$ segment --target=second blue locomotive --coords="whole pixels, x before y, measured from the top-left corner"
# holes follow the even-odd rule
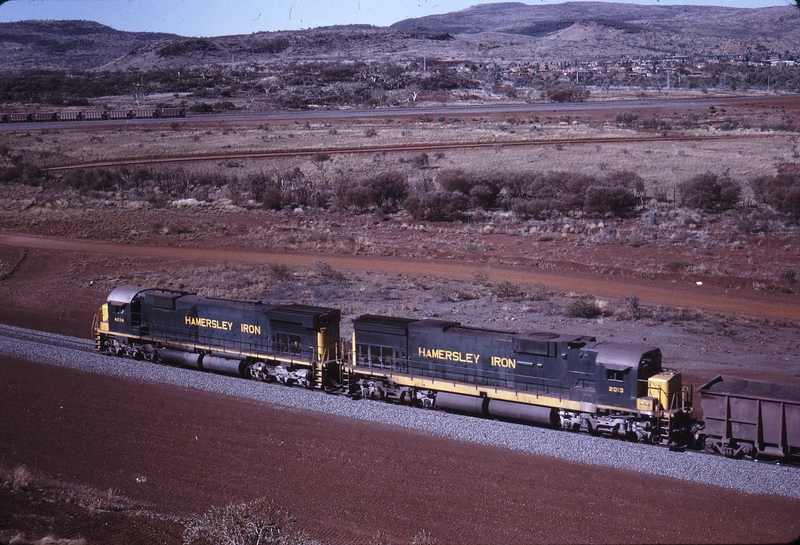
[[[367,397],[396,399],[448,410],[510,419],[653,442],[683,441],[691,435],[691,394],[682,388],[680,373],[662,369],[660,349],[652,346],[599,342],[593,337],[561,335],[549,332],[518,333],[462,326],[459,322],[431,319],[417,320],[385,316],[365,315],[354,320],[351,357],[348,373],[351,392]]]

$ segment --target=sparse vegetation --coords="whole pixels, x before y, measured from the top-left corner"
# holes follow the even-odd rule
[[[285,509],[265,498],[259,498],[248,502],[232,503],[220,508],[213,507],[201,516],[187,524],[183,540],[184,545],[303,545],[312,543],[306,536],[294,528],[296,521]]]
[[[18,491],[28,487],[31,482],[32,476],[25,466],[17,466],[12,470],[10,478],[10,484],[13,491]]]
[[[20,533],[12,537],[7,541],[1,538],[0,539],[0,545],[88,545],[87,540],[82,538],[74,539],[63,539],[48,535],[40,539],[27,539],[24,534]]]
[[[573,318],[596,318],[602,315],[603,311],[594,299],[590,298],[581,297],[573,299],[569,302],[565,310],[566,315]]]
[[[800,173],[796,172],[779,173],[774,176],[763,176],[754,178],[750,183],[753,192],[761,202],[773,208],[779,212],[796,220],[800,219]]]
[[[492,285],[492,292],[494,296],[500,299],[521,299],[524,294],[524,290],[518,285],[509,281],[501,281],[503,282],[496,283]]]
[[[533,324],[571,333],[586,327],[582,320],[611,316],[626,323],[595,323],[593,329],[651,328],[663,325],[706,336],[761,335],[744,317],[734,329],[727,319],[692,310],[644,306],[634,294],[613,302],[561,293],[543,286],[499,280],[494,271],[505,266],[528,272],[567,269],[611,279],[675,280],[681,286],[709,276],[733,289],[780,292],[783,299],[796,291],[797,224],[800,219],[800,185],[789,161],[798,159],[796,112],[756,104],[758,97],[738,111],[718,105],[695,112],[607,112],[602,115],[530,113],[477,116],[391,117],[358,122],[276,122],[256,127],[245,124],[200,129],[181,122],[154,129],[100,128],[90,135],[21,124],[0,141],[0,222],[7,231],[121,242],[218,247],[383,257],[467,261],[478,269],[473,282],[374,274],[358,278],[320,261],[311,266],[218,263],[187,267],[167,258],[154,263],[124,257],[110,265],[96,256],[75,258],[66,284],[84,290],[135,284],[197,290],[212,296],[337,305],[349,316],[364,311],[406,316],[434,315],[472,325],[518,330]],[[642,58],[591,69],[582,61],[528,63],[512,57],[516,46],[532,59],[529,39],[566,29],[545,24],[524,29],[501,51],[491,43],[469,42],[493,62],[440,54],[443,46],[465,42],[449,32],[415,33],[372,28],[316,29],[295,33],[263,33],[235,39],[166,37],[119,60],[120,71],[4,71],[0,78],[0,100],[14,110],[108,109],[143,104],[181,105],[193,114],[278,108],[381,107],[504,100],[561,102],[613,97],[727,93],[731,89],[798,91],[798,68],[762,64],[777,52],[755,49],[747,62],[719,57],[701,69],[680,61],[666,62],[655,53],[659,36],[633,31],[653,42]],[[227,506],[194,521],[193,543],[215,543],[214,531],[307,542],[284,511],[263,499]],[[128,166],[59,170],[53,167],[111,160],[206,155],[210,150],[230,157],[175,166]],[[493,147],[440,151],[336,153],[349,147],[380,148],[399,142],[450,144],[467,141]],[[124,500],[111,490],[58,496],[90,510],[119,510]],[[39,485],[25,467],[3,475],[5,487],[25,497]],[[370,52],[377,41],[402,43],[403,60],[346,55],[354,49]],[[266,159],[234,157],[267,149],[306,155]],[[20,534],[15,543],[83,545],[49,536],[35,540]],[[63,42],[51,42],[54,62],[70,54]],[[426,545],[437,541],[423,529],[412,543]],[[647,142],[615,142],[647,130]],[[378,532],[372,543],[388,545],[387,535]],[[1,271],[13,271],[11,258],[4,256]],[[759,131],[773,131],[769,138],[747,137]],[[706,133],[726,140],[701,141]],[[770,341],[776,353],[787,349]]]
[[[719,212],[731,209],[738,204],[741,196],[741,185],[727,176],[721,176],[711,173],[707,173],[694,177],[679,184],[681,199],[681,204],[689,207],[702,209],[708,212]]]

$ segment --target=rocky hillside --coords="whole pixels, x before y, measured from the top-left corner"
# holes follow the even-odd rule
[[[14,71],[32,69],[57,70],[79,70],[95,68],[126,54],[137,47],[153,41],[176,39],[177,35],[158,33],[139,33],[119,31],[107,26],[88,21],[25,21],[0,24],[0,71]]]
[[[150,70],[253,63],[278,66],[295,61],[353,60],[404,63],[421,57],[478,62],[554,62],[603,57],[662,55],[701,55],[752,53],[761,55],[800,54],[800,10],[790,6],[749,9],[702,6],[652,6],[598,2],[573,2],[554,5],[531,5],[520,3],[486,4],[447,14],[401,21],[387,28],[363,26],[332,27],[290,32],[270,32],[209,38],[187,38],[169,34],[121,32],[96,23],[84,21],[35,21],[0,24],[0,70],[49,69]]]
[[[750,9],[689,5],[670,5],[658,6],[597,2],[572,2],[550,5],[532,5],[517,2],[479,5],[457,12],[401,21],[390,27],[404,32],[460,35],[467,34],[498,34],[515,36],[535,46],[537,50],[554,52],[565,46],[577,55],[580,50],[614,56],[624,52],[643,54],[697,54],[740,53],[757,50],[788,51],[796,53],[800,45],[800,10],[789,6]]]

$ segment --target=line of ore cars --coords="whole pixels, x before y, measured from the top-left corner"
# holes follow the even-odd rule
[[[7,123],[46,122],[69,121],[114,120],[151,118],[174,118],[186,116],[186,109],[174,107],[170,108],[142,108],[119,110],[89,111],[75,111],[19,113],[6,113],[0,114],[0,122]]]
[[[467,327],[452,321],[364,315],[354,319],[351,342],[340,340],[340,310],[299,304],[279,305],[211,298],[181,291],[123,286],[113,289],[95,317],[93,331],[98,352],[307,387],[336,393],[548,426],[677,447],[701,448],[728,456],[800,460],[800,388],[765,382],[717,377],[699,388],[705,422],[698,422],[693,413],[691,388],[683,387],[680,373],[662,368],[661,352],[657,347],[596,341],[594,337],[563,335],[548,332],[520,333]]]

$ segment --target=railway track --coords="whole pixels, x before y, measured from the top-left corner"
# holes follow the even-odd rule
[[[65,336],[56,334],[4,325],[0,324],[0,336],[7,338],[49,346],[57,348],[81,351],[91,353],[95,353],[94,344],[92,340]]]
[[[769,134],[747,135],[728,134],[702,137],[681,135],[671,136],[651,136],[616,138],[588,138],[482,142],[438,143],[415,143],[406,145],[320,148],[303,148],[262,152],[256,152],[220,154],[200,154],[160,157],[137,157],[119,160],[87,162],[50,167],[48,171],[66,171],[79,169],[104,168],[133,165],[178,163],[182,162],[244,160],[310,156],[321,153],[336,155],[348,154],[399,153],[429,152],[462,149],[473,149],[584,145],[609,144],[626,144],[654,142],[719,141],[726,141],[744,138],[766,138],[775,136]]]
[[[0,357],[9,356],[103,375],[118,376],[133,380],[199,390],[276,405],[411,429],[428,434],[587,464],[628,470],[703,483],[758,494],[769,494],[800,498],[800,472],[797,466],[780,463],[735,460],[694,451],[677,452],[669,448],[591,436],[583,434],[437,411],[423,410],[395,404],[351,399],[345,396],[323,395],[303,388],[264,383],[230,376],[98,354],[91,340],[8,326],[0,324]]]

